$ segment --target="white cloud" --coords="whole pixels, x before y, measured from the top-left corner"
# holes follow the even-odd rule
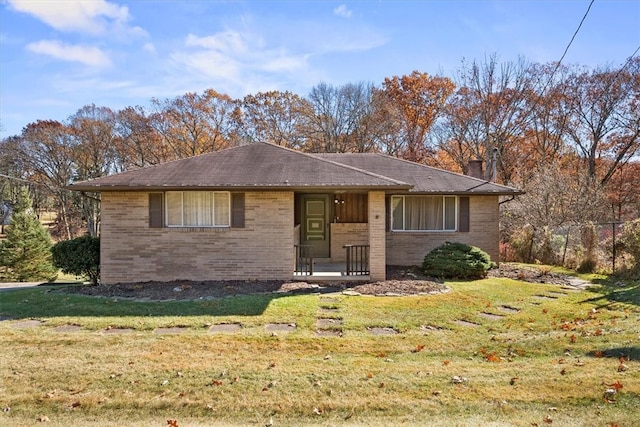
[[[35,53],[42,54],[66,61],[75,62],[79,62],[86,65],[94,67],[104,67],[112,65],[108,55],[96,47],[91,46],[73,45],[66,44],[55,40],[42,40],[40,41],[31,43],[27,45],[27,49]]]
[[[186,51],[176,52],[171,56],[173,60],[193,71],[206,76],[238,82],[245,80],[250,73],[261,72],[289,72],[306,67],[306,58],[302,55],[291,55],[282,49],[266,49],[261,38],[254,38],[247,34],[232,30],[228,30],[210,36],[200,37],[190,34],[186,38],[185,43]]]
[[[148,42],[143,45],[143,49],[148,52],[153,53],[157,52],[156,51],[155,45],[152,43]]]
[[[127,35],[141,36],[147,33],[139,27],[132,27],[127,24],[131,17],[128,8],[103,0],[50,0],[44,1],[22,0],[8,0],[9,4],[17,11],[30,14],[57,30],[67,32],[79,32],[97,35],[109,33],[120,36]]]
[[[335,15],[340,16],[346,18],[350,18],[352,15],[352,11],[348,9],[346,5],[342,4],[334,9],[333,12]]]

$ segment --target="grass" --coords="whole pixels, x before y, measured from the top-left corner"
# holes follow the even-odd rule
[[[181,426],[228,425],[266,425],[272,419],[275,426],[304,425],[501,425],[518,426],[545,425],[634,426],[640,416],[640,293],[637,283],[601,283],[588,291],[572,292],[550,285],[531,284],[505,279],[447,283],[453,291],[434,296],[382,297],[331,295],[272,295],[236,297],[210,301],[147,303],[69,295],[47,287],[0,293],[0,314],[15,320],[0,322],[0,406],[11,409],[0,413],[0,425],[33,426],[44,416],[50,426],[166,426],[169,419]],[[342,319],[342,337],[319,337],[313,332],[318,318]],[[240,322],[244,329],[234,334],[211,334],[208,328],[210,324]],[[263,328],[267,323],[296,323],[295,332],[271,334]],[[22,319],[42,319],[43,326],[21,329],[11,326]],[[158,335],[152,329],[175,326],[188,328],[179,335]],[[372,335],[368,329],[373,327],[395,328],[397,335]],[[79,332],[57,333],[53,327],[69,324],[82,326]],[[106,327],[133,328],[129,334],[104,334]],[[615,394],[605,395],[606,389],[619,388]]]

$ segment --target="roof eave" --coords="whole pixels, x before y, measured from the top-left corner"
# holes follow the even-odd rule
[[[409,191],[413,187],[407,184],[401,185],[326,185],[322,186],[316,185],[248,185],[214,186],[181,186],[169,185],[165,186],[151,185],[144,186],[138,185],[85,185],[79,184],[77,185],[71,185],[65,188],[73,191],[90,192],[142,191],[149,192],[172,191],[182,191],[186,190],[199,191],[316,191],[320,192],[335,191]]]

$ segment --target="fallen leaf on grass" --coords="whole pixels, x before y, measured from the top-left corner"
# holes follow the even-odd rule
[[[623,385],[619,382],[621,381],[616,381],[616,382],[612,384],[608,384],[603,382],[603,386],[604,385],[611,388],[617,390],[615,391],[622,389],[623,387]]]
[[[450,361],[448,360],[444,360],[443,363],[444,366],[448,366],[450,363]]]
[[[413,353],[417,353],[421,351],[425,348],[425,345],[419,345],[414,349],[412,351]]]
[[[167,420],[167,424],[171,427],[179,427],[178,424],[177,420]]]
[[[502,361],[502,359],[494,353],[492,352],[493,353],[488,353],[485,355],[485,359],[490,362],[493,362],[498,363]]]
[[[517,377],[512,377],[510,380],[510,385],[514,386],[515,385],[517,380],[519,380],[519,378]]]

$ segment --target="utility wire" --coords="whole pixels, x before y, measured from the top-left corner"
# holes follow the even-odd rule
[[[540,98],[544,95],[548,87],[561,65],[561,64],[569,50],[581,28],[587,17],[595,0],[591,0],[591,1],[577,28],[574,33],[566,47],[563,53],[552,72],[542,90],[540,94]]]

